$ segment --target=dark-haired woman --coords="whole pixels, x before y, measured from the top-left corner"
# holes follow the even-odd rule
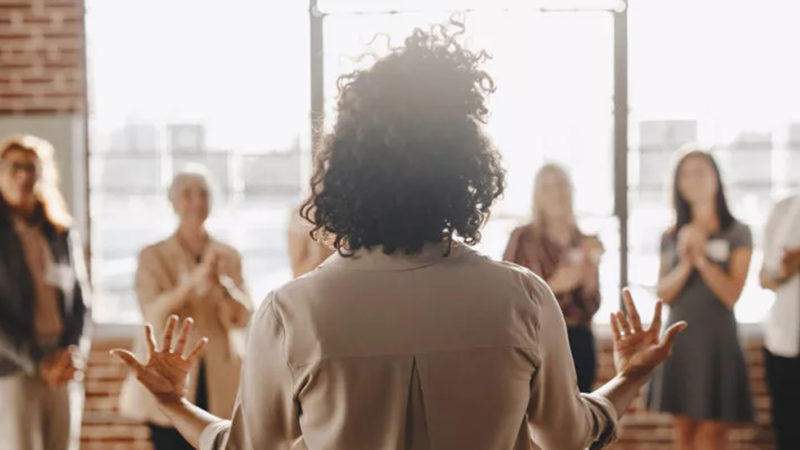
[[[419,30],[369,69],[342,78],[337,122],[318,161],[304,215],[333,242],[338,252],[318,269],[273,291],[252,320],[237,405],[230,423],[210,415],[185,400],[185,374],[193,366],[204,340],[184,357],[191,321],[178,328],[177,316],[169,320],[160,349],[148,326],[150,358],[141,363],[130,353],[115,351],[157,398],[162,409],[187,440],[203,449],[461,449],[531,449],[535,443],[547,449],[570,450],[603,445],[612,439],[616,422],[651,372],[669,353],[672,339],[685,325],[673,326],[662,341],[659,336],[660,313],[656,313],[655,325],[645,330],[628,295],[629,316],[615,315],[617,378],[592,394],[579,394],[562,314],[549,288],[532,273],[516,265],[494,261],[468,248],[480,238],[479,230],[504,186],[504,171],[480,124],[488,117],[484,98],[493,85],[480,66],[484,56],[465,50],[439,26],[429,33]]]
[[[659,370],[653,380],[650,396],[650,405],[660,411],[673,414],[678,435],[678,448],[712,450],[726,448],[727,424],[754,420],[745,361],[737,337],[737,325],[733,308],[740,296],[746,279],[751,256],[751,235],[748,227],[734,218],[728,208],[718,167],[709,152],[693,150],[684,154],[677,164],[674,176],[674,201],[676,224],[663,235],[661,245],[661,265],[658,287],[658,296],[671,306],[667,325],[680,321],[692,321],[694,326],[676,340],[676,355]]]
[[[75,377],[82,370],[88,346],[84,333],[89,321],[89,310],[84,287],[86,280],[81,248],[70,230],[71,219],[58,188],[57,173],[51,144],[36,136],[22,135],[9,138],[0,144],[0,409],[0,449],[57,450],[77,449],[80,423],[75,413],[81,410],[81,387]]]

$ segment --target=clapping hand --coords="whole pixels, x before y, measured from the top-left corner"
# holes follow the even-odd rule
[[[151,324],[145,325],[145,332],[149,355],[146,363],[140,362],[131,352],[121,349],[114,349],[109,352],[117,357],[135,373],[138,380],[162,403],[177,401],[185,397],[187,391],[188,373],[197,362],[200,354],[207,342],[207,338],[202,338],[188,354],[184,354],[193,323],[193,318],[186,318],[181,326],[177,341],[173,344],[173,336],[179,320],[175,314],[168,319],[164,333],[162,346],[158,347]]]
[[[782,266],[787,275],[800,270],[800,247],[785,248],[784,250],[781,261]]]
[[[81,375],[84,365],[77,346],[71,345],[48,355],[43,359],[40,368],[42,379],[49,385],[53,387],[62,385],[76,378],[76,375]]]
[[[689,325],[685,322],[678,322],[672,326],[660,337],[662,301],[657,302],[652,323],[645,331],[642,325],[641,320],[629,290],[626,287],[623,291],[623,298],[627,311],[627,315],[622,312],[612,313],[611,319],[614,341],[614,361],[616,369],[619,374],[634,377],[647,377],[659,365],[670,356],[676,336]]]

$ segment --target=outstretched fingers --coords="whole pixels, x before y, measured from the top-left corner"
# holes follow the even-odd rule
[[[684,330],[688,327],[688,322],[681,321],[673,325],[668,329],[666,331],[662,337],[661,341],[658,345],[659,349],[664,352],[668,355],[671,353],[674,343],[675,339],[680,332]]]
[[[144,366],[137,360],[133,353],[127,350],[119,349],[112,349],[109,353],[114,356],[121,360],[126,366],[138,374],[144,370]]]
[[[622,290],[623,295],[623,299],[626,309],[627,314],[630,319],[631,324],[634,332],[639,332],[643,331],[641,319],[637,309],[634,303],[630,290],[627,287]]]
[[[157,353],[157,344],[155,338],[153,329],[151,324],[147,323],[144,328],[145,336],[145,341],[147,345],[148,351],[148,357],[151,358]]]
[[[180,330],[177,342],[172,352],[179,355],[183,355],[193,324],[193,319],[191,317],[184,319],[184,320]]]
[[[623,312],[619,311],[616,314],[618,325],[620,329],[621,333],[623,337],[627,337],[633,335],[632,330],[626,316]]]
[[[173,314],[169,316],[165,329],[163,337],[163,341],[161,349],[162,352],[169,352],[172,347],[172,341],[175,329],[179,320],[177,316]]]
[[[662,323],[662,316],[663,302],[660,300],[656,302],[656,304],[653,319],[649,328],[648,332],[659,333]]]
[[[200,354],[208,342],[208,338],[203,337],[195,346],[189,354],[185,358],[190,365],[195,363],[199,357]]]
[[[618,323],[617,318],[615,313],[611,313],[610,316],[610,321],[612,329],[613,334],[615,341],[620,341],[622,340],[622,336],[619,324]]]

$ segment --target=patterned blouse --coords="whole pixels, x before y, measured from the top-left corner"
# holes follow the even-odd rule
[[[569,246],[565,248],[549,239],[535,225],[529,224],[515,229],[512,233],[503,256],[504,261],[512,262],[527,268],[538,275],[546,281],[553,276],[560,262],[580,251],[583,240],[592,237],[582,234],[576,227]],[[595,282],[591,289],[581,285],[569,292],[562,293],[556,296],[568,325],[580,325],[589,326],[600,305],[599,283]],[[599,276],[595,270],[595,277]]]

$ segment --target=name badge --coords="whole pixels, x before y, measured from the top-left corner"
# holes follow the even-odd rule
[[[75,284],[76,276],[71,266],[66,264],[52,264],[45,270],[45,282],[51,286],[56,287],[65,292],[69,292]]]
[[[714,239],[707,242],[706,249],[706,255],[712,260],[721,263],[725,262],[729,259],[730,253],[730,244],[727,240],[721,239]]]

